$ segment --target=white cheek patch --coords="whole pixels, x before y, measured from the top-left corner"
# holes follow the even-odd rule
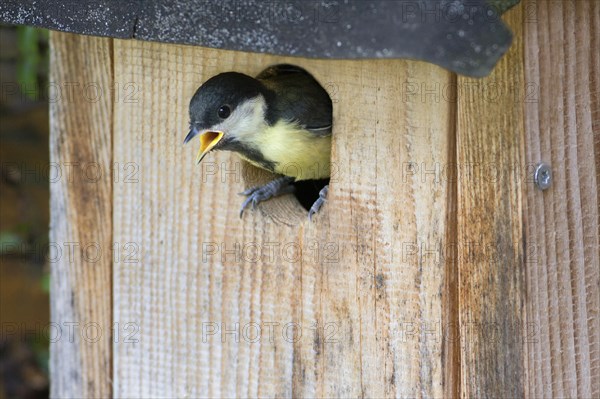
[[[221,131],[225,133],[225,136],[234,137],[242,141],[250,141],[249,136],[258,133],[259,129],[264,129],[265,125],[264,119],[266,108],[266,104],[264,96],[260,95],[238,105],[228,118],[219,124],[209,130]]]

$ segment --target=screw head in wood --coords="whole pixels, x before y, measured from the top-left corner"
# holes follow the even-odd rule
[[[540,190],[544,190],[548,189],[551,185],[552,181],[552,173],[551,169],[549,165],[541,161],[537,166],[534,173],[534,181],[536,185]]]

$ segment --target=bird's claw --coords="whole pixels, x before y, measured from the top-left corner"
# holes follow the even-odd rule
[[[265,201],[273,197],[293,192],[295,187],[291,184],[294,178],[286,177],[281,177],[270,182],[262,186],[256,186],[239,193],[241,195],[247,196],[241,206],[239,215],[241,219],[244,211],[251,202],[253,209],[257,208],[258,203]]]
[[[238,195],[248,196],[256,191],[261,188],[261,186],[255,186],[254,186],[242,192],[238,193]]]
[[[327,184],[319,193],[319,198],[314,202],[309,211],[308,215],[309,221],[312,221],[312,216],[318,212],[322,206],[327,200],[328,190],[328,186]]]

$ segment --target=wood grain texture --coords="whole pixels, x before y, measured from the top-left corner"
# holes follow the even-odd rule
[[[51,319],[54,324],[50,330],[52,340],[50,353],[51,391],[52,397],[107,397],[111,396],[112,355],[111,329],[112,323],[112,222],[112,180],[111,176],[112,144],[112,77],[111,40],[53,32],[50,37],[51,55],[51,68],[50,121],[50,201],[51,223],[49,237],[51,252]]]
[[[503,398],[524,396],[524,355],[521,331],[524,300],[522,202],[521,184],[516,167],[523,164],[523,103],[519,98],[523,84],[522,4],[502,16],[515,34],[511,48],[488,77],[478,80],[458,77],[459,93],[457,115],[457,160],[458,168],[457,191],[457,235],[459,286],[459,308],[461,348],[461,397],[490,397]]]
[[[426,96],[403,97],[407,90],[432,81],[446,88],[453,76],[435,66],[409,61],[324,61],[285,58],[172,45],[116,40],[114,50],[115,81],[134,83],[139,89],[139,101],[115,107],[114,162],[137,164],[139,182],[114,185],[114,241],[137,244],[139,262],[114,264],[114,320],[121,325],[132,323],[139,328],[136,342],[117,341],[114,350],[114,392],[117,397],[360,397],[441,397],[457,390],[457,378],[445,365],[457,361],[444,337],[449,310],[446,305],[447,263],[441,252],[449,218],[448,180],[434,171],[446,165],[451,154],[449,140],[454,135],[453,103]],[[187,127],[187,103],[198,86],[210,76],[229,69],[254,74],[276,62],[292,62],[307,68],[329,89],[334,101],[333,175],[329,201],[314,223],[308,223],[305,212],[292,196],[275,199],[238,219],[240,199],[237,193],[260,178],[231,153],[218,153],[206,158],[202,166],[194,166],[195,144],[182,146]]]
[[[410,397],[598,397],[600,393],[599,263],[600,87],[598,47],[600,8],[598,1],[527,1],[504,16],[516,36],[513,46],[489,78],[478,80],[457,77],[434,66],[410,61],[330,61],[289,58],[154,43],[101,39],[52,33],[52,77],[62,95],[51,103],[51,158],[63,175],[51,185],[51,240],[63,253],[52,265],[52,320],[60,326],[63,337],[51,345],[52,395],[56,397]],[[274,199],[238,219],[241,189],[270,179],[227,152],[210,155],[200,167],[194,164],[197,143],[181,146],[187,129],[187,101],[202,82],[221,71],[234,70],[254,75],[268,65],[281,62],[297,63],[311,71],[329,91],[334,102],[333,172],[329,201],[313,224],[293,196]],[[554,185],[545,193],[534,188],[531,178],[534,163],[548,161],[554,172]],[[99,341],[93,341],[81,334],[94,322],[102,328]],[[90,247],[100,249],[101,258],[90,262]],[[89,178],[101,169],[101,179]]]
[[[527,206],[525,211],[528,338],[528,397],[575,397],[588,398],[600,396],[600,332],[599,323],[600,295],[599,223],[600,129],[600,62],[597,50],[600,46],[600,2],[584,1],[528,1],[525,25],[525,74],[531,96],[525,104],[526,116],[526,164],[532,166],[543,160],[551,165],[554,177],[551,189],[543,192],[536,189],[530,179],[526,186]]]

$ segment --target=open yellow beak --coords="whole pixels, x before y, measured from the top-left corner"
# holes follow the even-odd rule
[[[219,131],[208,131],[200,134],[200,149],[197,156],[196,161],[198,165],[202,160],[210,151],[223,137],[224,133]]]

